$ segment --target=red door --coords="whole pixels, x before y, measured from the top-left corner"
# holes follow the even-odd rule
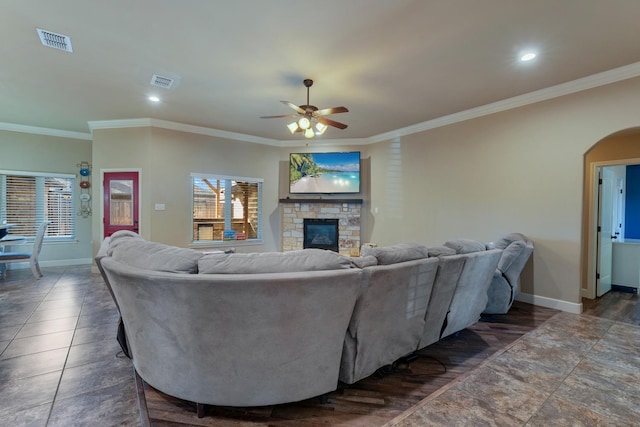
[[[138,172],[108,172],[104,174],[104,212],[103,216],[104,230],[104,237],[110,236],[115,232],[119,230],[129,230],[137,233],[139,229],[138,222],[139,209],[138,182]]]

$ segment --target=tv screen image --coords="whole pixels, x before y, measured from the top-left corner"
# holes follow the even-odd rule
[[[299,193],[313,194],[354,193],[360,193],[360,152],[328,152],[324,153],[290,153],[290,169],[289,173],[290,193],[294,194]]]

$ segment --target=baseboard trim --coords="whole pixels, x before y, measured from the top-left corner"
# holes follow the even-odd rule
[[[582,303],[577,304],[566,301],[555,299],[534,295],[523,293],[519,293],[515,299],[522,302],[549,308],[557,309],[566,312],[577,314],[581,314],[583,310],[583,306]]]
[[[638,288],[636,287],[621,285],[616,285],[612,284],[611,286],[611,290],[614,291],[629,293],[638,294]]]
[[[47,261],[40,261],[40,265],[44,267],[70,266],[73,265],[88,265],[92,263],[92,258],[80,258],[78,259],[57,260]]]
[[[92,258],[81,258],[77,259],[55,260],[46,261],[40,260],[39,264],[42,267],[58,267],[62,266],[83,265],[89,265],[93,262]],[[17,269],[26,269],[30,268],[29,262],[21,262],[19,263],[15,263],[7,264],[8,269],[12,270]]]
[[[581,297],[584,298],[591,299],[595,299],[595,295],[593,294],[593,290],[589,289],[586,289],[582,288],[581,291]]]

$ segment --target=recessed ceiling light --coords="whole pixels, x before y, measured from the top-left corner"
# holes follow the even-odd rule
[[[150,101],[155,103],[160,102],[160,98],[156,96],[150,96],[148,97],[149,101]]]
[[[521,53],[520,58],[521,61],[525,62],[533,60],[537,56],[535,52],[527,51],[529,52],[525,52]]]

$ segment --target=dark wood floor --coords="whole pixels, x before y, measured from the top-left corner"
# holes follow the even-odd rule
[[[195,405],[163,394],[145,384],[144,389],[150,424],[154,426],[183,426],[190,425],[213,426],[252,426],[287,427],[350,426],[365,427],[380,426],[399,415],[442,387],[475,368],[492,355],[556,314],[556,310],[516,302],[508,314],[487,316],[475,325],[453,336],[448,337],[420,351],[418,359],[407,365],[401,365],[393,372],[383,375],[374,375],[352,385],[340,384],[337,390],[329,394],[329,403],[323,403],[318,399],[311,399],[296,403],[262,407],[244,408],[206,407],[204,418],[198,419],[195,413]]]
[[[583,313],[594,316],[636,325],[640,325],[640,310],[639,297],[637,293],[611,291],[599,298],[591,300],[589,299],[583,299]]]

